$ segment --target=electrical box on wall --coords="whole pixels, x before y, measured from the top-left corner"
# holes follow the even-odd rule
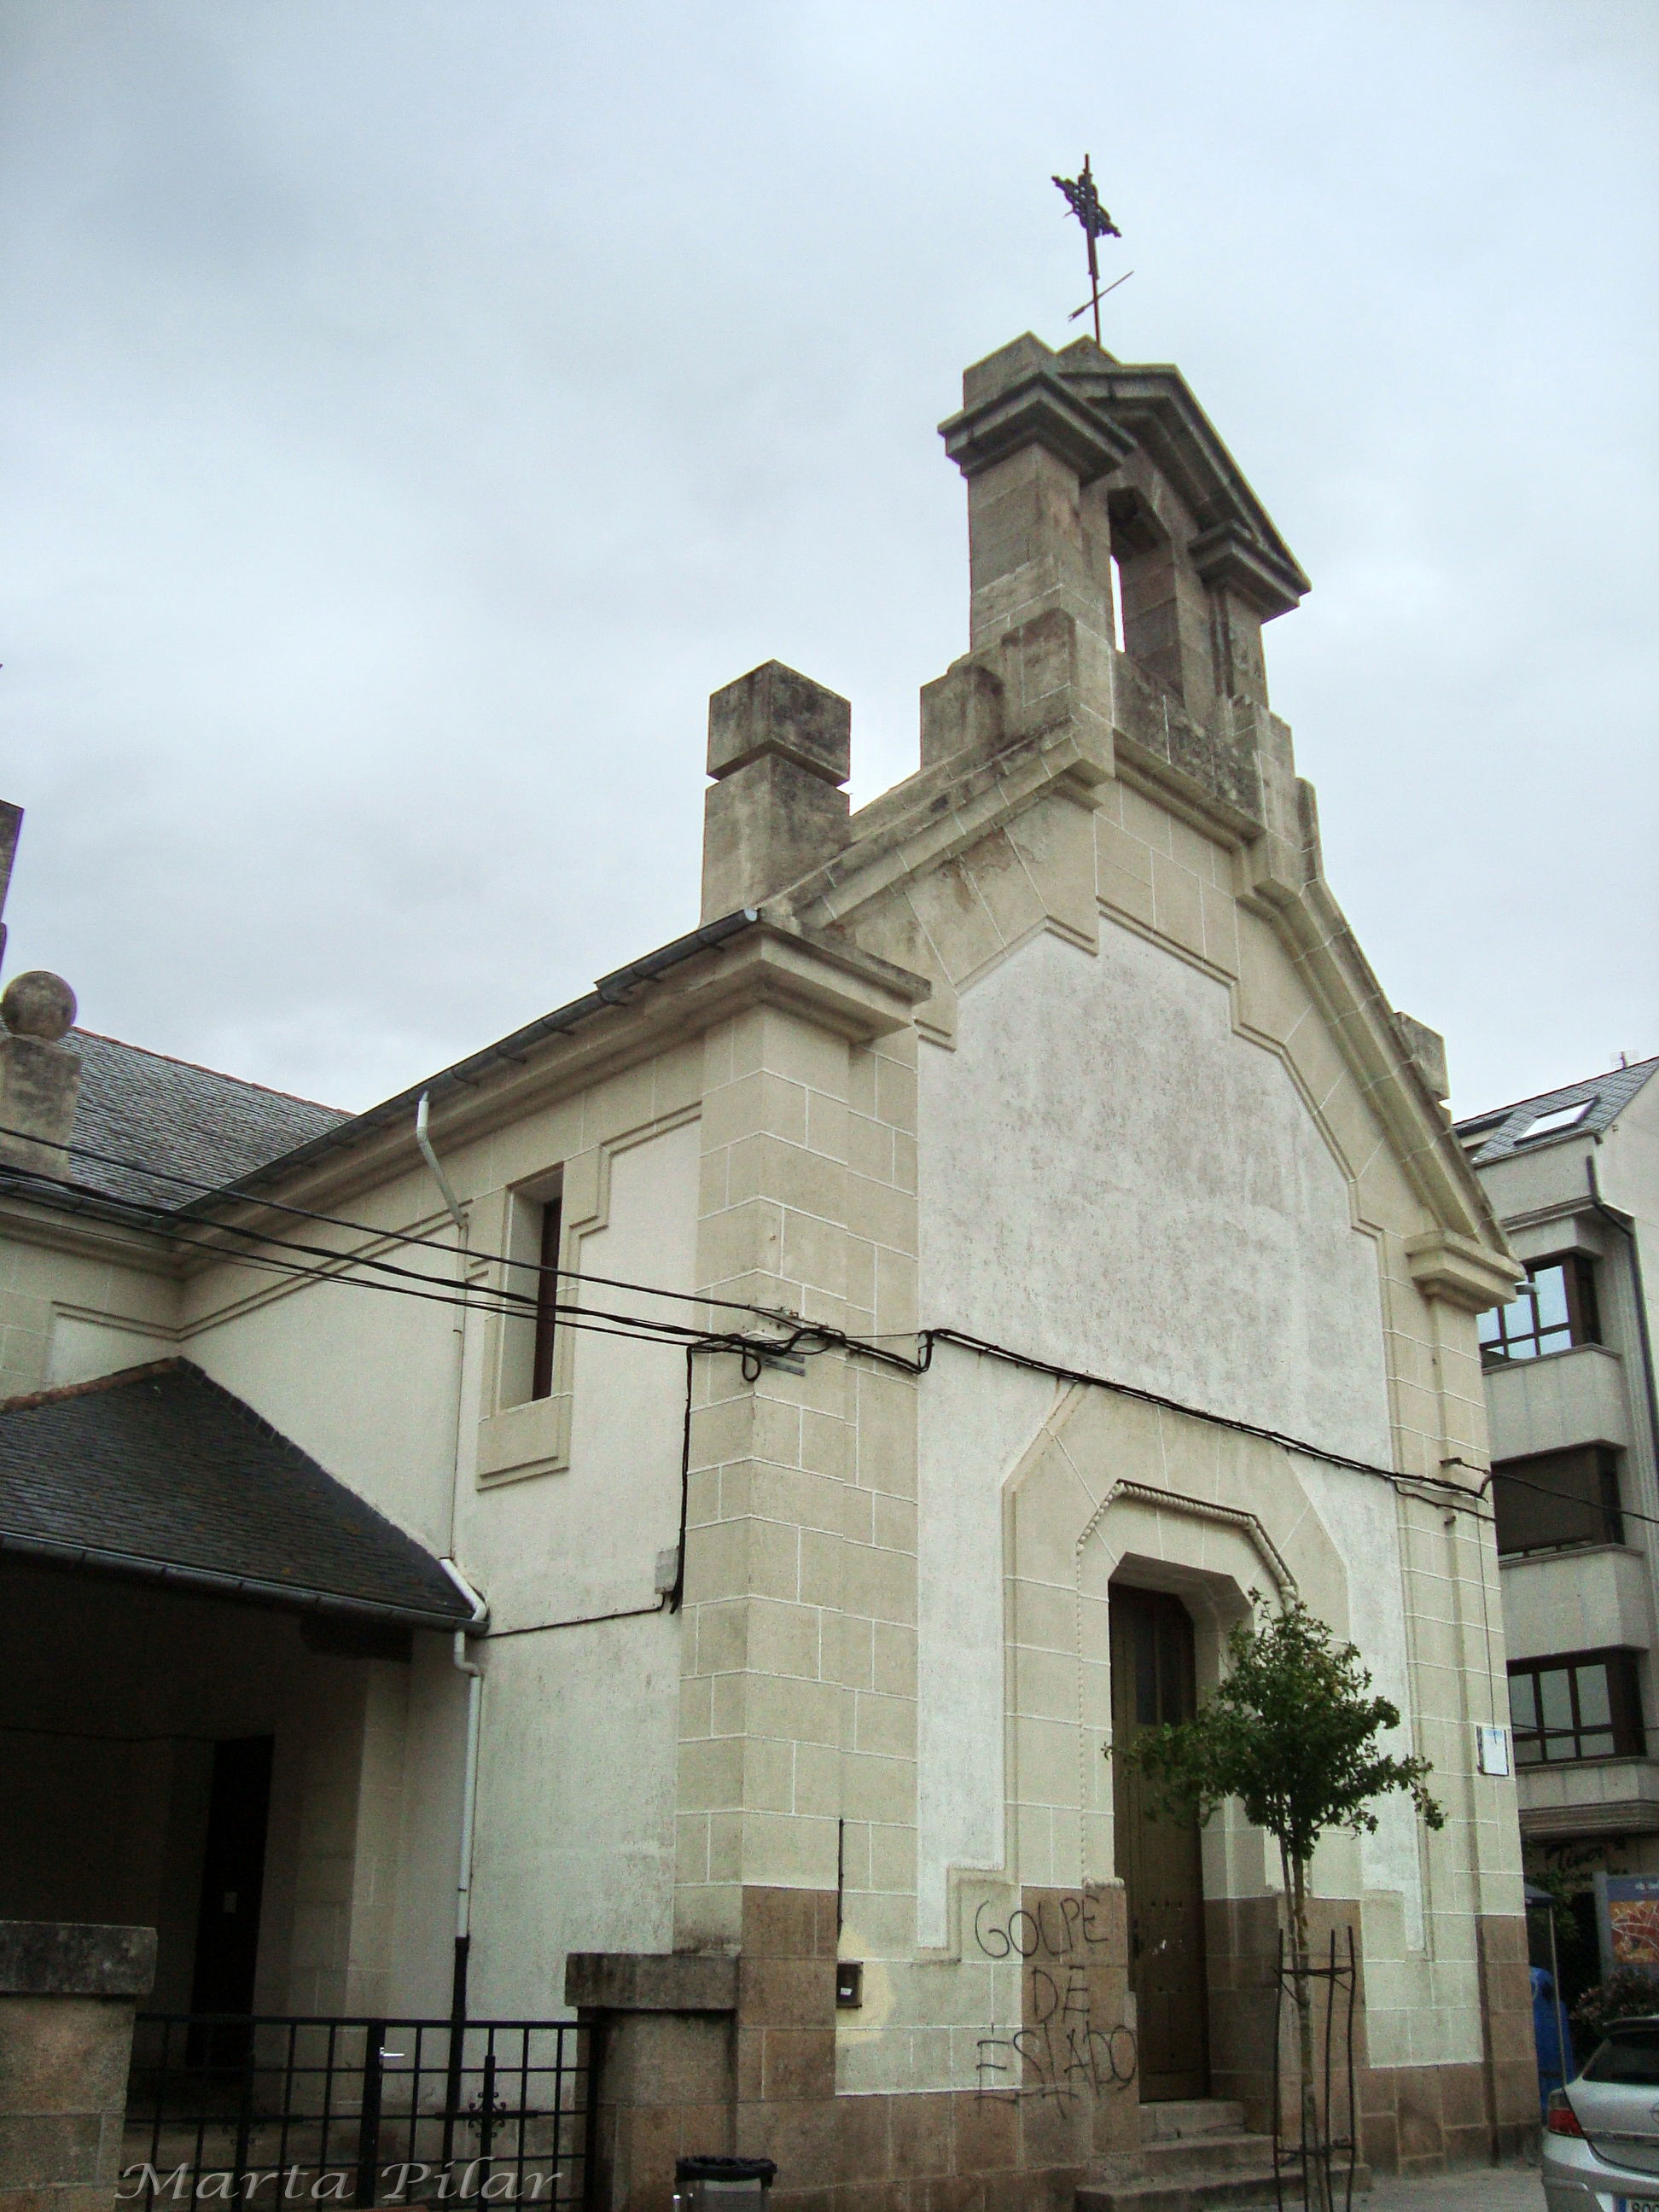
[[[1484,1775],[1507,1777],[1511,1773],[1510,1745],[1509,1729],[1500,1725],[1479,1725],[1477,1729],[1478,1771]]]

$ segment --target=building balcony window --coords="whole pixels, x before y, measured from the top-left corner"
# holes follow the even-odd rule
[[[1601,1340],[1593,1262],[1583,1254],[1574,1253],[1529,1263],[1528,1280],[1518,1297],[1507,1306],[1482,1313],[1478,1326],[1484,1364],[1489,1366],[1539,1357]]]
[[[1536,1453],[1493,1462],[1492,1490],[1498,1553],[1505,1556],[1624,1541],[1617,1451],[1604,1444],[1588,1444],[1561,1450]]]
[[[1626,1649],[1549,1656],[1510,1666],[1508,1674],[1516,1766],[1642,1756],[1646,1748],[1634,1654]]]

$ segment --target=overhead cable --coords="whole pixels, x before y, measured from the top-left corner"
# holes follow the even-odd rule
[[[537,1268],[538,1273],[747,1314],[781,1334],[759,1339],[736,1329],[711,1331],[644,1314],[625,1314],[556,1299],[551,1308],[561,1324],[590,1333],[683,1347],[691,1360],[699,1352],[734,1353],[750,1380],[769,1362],[838,1349],[918,1377],[930,1371],[936,1346],[945,1343],[1060,1382],[1098,1389],[1186,1419],[1260,1440],[1294,1455],[1386,1482],[1407,1495],[1431,1490],[1454,1508],[1490,1523],[1476,1503],[1491,1486],[1490,1472],[1477,1489],[1441,1474],[1416,1474],[1358,1458],[1273,1428],[1193,1405],[1109,1376],[1045,1359],[948,1325],[905,1334],[918,1347],[913,1358],[887,1348],[888,1343],[750,1304],[669,1291],[656,1286],[478,1254],[478,1260]],[[210,1224],[268,1249],[260,1252],[229,1250],[220,1241],[183,1235],[180,1215],[151,1200],[123,1198],[37,1170],[7,1168],[6,1176],[131,1218],[155,1233],[226,1261],[295,1278],[389,1292],[471,1311],[501,1316],[548,1309],[534,1294],[499,1287],[449,1288],[441,1279],[378,1258],[287,1240],[232,1222]],[[453,1255],[454,1246],[283,1205],[279,1210],[391,1242],[422,1245]],[[143,1176],[168,1172],[67,1146],[67,1150]],[[295,1261],[274,1256],[284,1249],[305,1255]],[[1560,1493],[1507,1476],[1547,1496]],[[374,1270],[373,1279],[347,1271],[359,1267]],[[1653,1519],[1632,1509],[1627,1517],[1648,1522]]]
[[[386,1228],[237,1189],[234,1186],[209,1182],[71,1143],[52,1143],[51,1149],[228,1202],[255,1206],[385,1241],[434,1249],[453,1256],[456,1247],[446,1239]],[[686,1293],[517,1257],[510,1254],[472,1248],[470,1258],[541,1275],[550,1274],[672,1300],[748,1313],[769,1320],[777,1317],[766,1308],[708,1294]],[[185,1218],[204,1221],[207,1217],[119,1195],[34,1170],[11,1170],[34,1175],[49,1182],[61,1182],[94,1202],[115,1205],[147,1205],[165,1224]],[[28,1133],[0,1123],[0,1135],[41,1142]],[[210,1225],[246,1235],[256,1233],[222,1219]]]

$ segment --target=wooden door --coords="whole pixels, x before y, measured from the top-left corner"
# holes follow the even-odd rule
[[[1131,1984],[1138,1999],[1139,2094],[1144,2102],[1208,2095],[1207,2008],[1200,1845],[1197,1821],[1158,1820],[1147,1810],[1146,1786],[1138,1776],[1113,1760],[1116,1869],[1127,1889]],[[1177,1598],[1165,1594],[1114,1584],[1109,1595],[1114,1741],[1124,1744],[1143,1728],[1190,1717],[1196,1706],[1192,1620]]]

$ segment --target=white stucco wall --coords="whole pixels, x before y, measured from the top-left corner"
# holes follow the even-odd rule
[[[179,1350],[430,1551],[447,1552],[454,1432],[459,1315],[444,1304],[327,1281],[294,1282],[248,1268],[214,1267],[188,1284],[185,1297],[186,1332]],[[424,1181],[407,1176],[340,1209],[346,1216],[395,1228],[414,1225],[441,1237],[447,1224],[430,1222],[432,1191]],[[418,1247],[392,1247],[385,1257],[430,1274],[440,1296],[454,1283],[453,1261],[446,1252]],[[312,1243],[342,1242],[337,1231],[295,1230]]]
[[[657,1952],[672,1948],[674,1796],[680,1661],[678,1617],[659,1615],[507,1640],[490,1648],[474,1899],[473,2006],[481,2015],[546,2017],[564,2013],[564,1958],[570,1949]]]
[[[956,1052],[924,1045],[920,1077],[922,1318],[1385,1462],[1390,1448],[1380,1284],[1373,1240],[1353,1226],[1346,1180],[1279,1059],[1233,1030],[1228,990],[1198,969],[1106,919],[1097,958],[1048,933],[1034,939],[963,993]],[[941,1940],[946,1868],[995,1863],[1003,1800],[1000,1492],[1053,1399],[1046,1382],[957,1354],[940,1357],[922,1392],[919,1752],[922,1940]],[[1352,1594],[1352,1628],[1382,1686],[1409,1705],[1392,1493],[1359,1477],[1324,1473],[1310,1480],[1318,1512],[1341,1556],[1369,1562]],[[1408,1822],[1390,1819],[1366,1854],[1367,1875],[1413,1891],[1417,1844]]]
[[[655,1554],[678,1540],[685,1358],[679,1348],[578,1329],[574,1333],[570,1455],[568,1469],[478,1486],[464,1460],[457,1528],[458,1554],[489,1595],[494,1624],[506,1629],[651,1602]],[[605,1224],[580,1237],[574,1259],[582,1272],[687,1293],[695,1290],[696,1200],[700,1153],[699,1125],[691,1120],[638,1142],[618,1142],[607,1161]],[[697,1310],[586,1282],[566,1282],[561,1296],[587,1307],[628,1314],[658,1312],[683,1322]],[[487,1345],[483,1345],[467,1416],[473,1426],[488,1405]],[[474,1322],[468,1340],[484,1340],[485,1329]]]
[[[541,2016],[562,2011],[564,1956],[568,1950],[672,1948],[680,1620],[665,1613],[585,1626],[538,1626],[653,1604],[655,1557],[678,1540],[685,1358],[678,1349],[580,1332],[575,1343],[569,1468],[462,1494],[460,1554],[488,1589],[495,1626],[509,1632],[489,1643],[475,1887],[474,2008]],[[617,1148],[609,1161],[606,1224],[582,1238],[577,1261],[583,1271],[675,1290],[694,1290],[700,1129],[690,1121]],[[582,1304],[637,1312],[645,1302],[595,1284],[565,1286]],[[683,1320],[693,1310],[659,1302],[657,1310]]]

